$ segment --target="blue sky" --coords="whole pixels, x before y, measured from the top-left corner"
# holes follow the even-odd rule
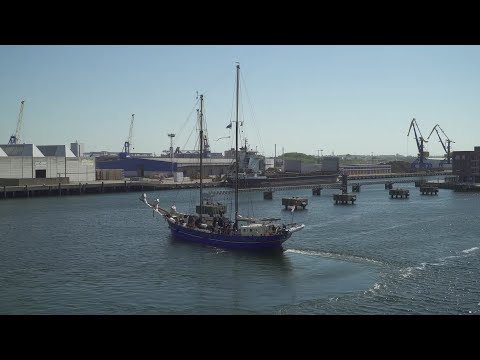
[[[315,155],[321,148],[324,154],[417,154],[414,136],[407,137],[410,121],[415,117],[425,138],[437,122],[454,142],[453,150],[473,150],[474,145],[480,145],[480,46],[237,46],[0,46],[0,142],[6,143],[15,130],[21,100],[26,99],[22,136],[23,142],[38,144],[68,144],[77,140],[84,143],[87,151],[120,151],[128,136],[131,114],[135,113],[133,140],[134,151],[160,153],[169,147],[168,133],[176,133],[174,146],[184,149],[194,148],[194,134],[189,137],[195,125],[195,114],[188,118],[196,103],[196,92],[205,93],[205,110],[212,151],[222,152],[233,144],[233,138],[216,140],[221,137],[232,135],[226,127],[231,118],[236,62],[241,63],[244,131],[250,145],[268,156],[272,156],[277,143],[277,154],[296,151]],[[431,154],[444,154],[438,139],[433,134],[427,147]]]

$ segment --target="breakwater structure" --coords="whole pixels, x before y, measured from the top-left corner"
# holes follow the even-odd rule
[[[37,179],[0,179],[0,199],[49,196],[59,196],[112,193],[119,192],[134,192],[155,191],[199,188],[198,181],[182,182],[168,182],[151,179],[100,180],[84,182],[70,182],[68,178],[61,178]],[[341,181],[331,183],[321,184],[299,184],[295,185],[238,189],[242,192],[263,192],[265,199],[273,199],[275,191],[305,189],[310,189],[313,195],[320,195],[323,189],[347,189]],[[369,178],[363,176],[361,180],[356,177],[355,185],[362,186],[384,184],[386,189],[393,189],[393,183],[411,183],[418,181],[418,177],[406,176],[399,176],[395,179],[390,176],[384,179],[376,176]],[[456,183],[456,177],[446,177],[444,182],[421,181],[424,186],[435,186],[456,191],[480,191],[480,186]],[[212,188],[211,195],[231,193],[232,189],[212,189],[225,187],[225,182],[204,182],[205,188]],[[431,174],[423,179],[431,179],[435,176],[438,180],[439,174]],[[348,202],[353,199],[356,195],[351,193]]]

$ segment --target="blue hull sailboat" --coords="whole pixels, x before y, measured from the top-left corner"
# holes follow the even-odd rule
[[[293,223],[287,224],[278,223],[279,218],[250,218],[239,215],[238,210],[238,172],[239,168],[238,145],[238,123],[239,74],[240,66],[236,65],[236,131],[235,168],[235,216],[233,221],[224,216],[224,208],[219,204],[213,204],[203,199],[203,187],[202,176],[200,176],[200,204],[197,208],[197,214],[187,214],[178,212],[174,205],[168,210],[158,207],[158,200],[153,203],[148,202],[145,194],[139,199],[165,219],[175,239],[204,244],[218,247],[236,249],[281,249],[283,243],[291,237],[293,233],[303,229],[305,225]],[[200,174],[203,175],[203,111],[203,95],[200,95],[200,108],[198,113],[200,125]]]

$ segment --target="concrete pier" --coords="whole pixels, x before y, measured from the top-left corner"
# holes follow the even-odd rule
[[[437,187],[431,186],[423,186],[419,188],[422,195],[437,195],[439,190]]]
[[[395,198],[403,198],[407,199],[409,195],[409,190],[403,189],[391,189],[390,191],[389,189],[389,194],[391,197],[392,199],[395,195]]]
[[[352,194],[344,193],[340,193],[342,194],[335,194],[333,195],[333,199],[335,202],[335,204],[349,204],[347,203],[351,202],[352,206],[356,200],[356,195]]]
[[[0,191],[3,191],[3,196],[0,195],[0,199],[37,197],[46,196],[56,196],[94,194],[121,192],[140,192],[156,190],[168,190],[177,189],[198,188],[199,184],[195,183],[187,184],[164,184],[152,181],[139,182],[113,181],[98,181],[91,183],[73,183],[69,184],[63,183],[59,183],[55,185],[32,185],[10,186],[4,186],[0,187]],[[222,183],[208,183],[203,185],[206,188],[220,187],[225,185]]]
[[[298,208],[306,209],[305,208],[308,203],[308,198],[304,197],[291,197],[287,198],[282,198],[282,205],[284,205],[286,210],[287,208],[288,210],[288,206],[296,206],[296,210]]]

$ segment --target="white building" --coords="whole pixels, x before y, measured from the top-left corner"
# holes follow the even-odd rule
[[[61,178],[68,177],[71,182],[95,181],[95,160],[90,158],[77,157],[64,145],[43,145],[36,146],[33,144],[17,144],[13,145],[0,145],[0,178],[11,179]]]
[[[85,147],[84,143],[78,143],[78,141],[74,143],[72,143],[70,144],[70,148],[73,154],[77,157],[84,157]]]

